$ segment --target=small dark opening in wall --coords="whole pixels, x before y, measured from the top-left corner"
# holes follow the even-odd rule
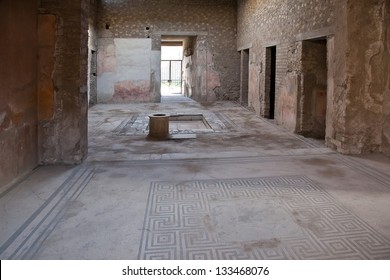
[[[150,30],[150,27],[146,27],[146,30]]]
[[[266,47],[266,99],[268,99],[268,114],[265,116],[270,119],[274,119],[275,115],[276,90],[276,46]]]
[[[106,22],[105,28],[108,30],[110,27],[111,26],[107,23]]]
[[[91,50],[91,54],[95,54],[96,51],[95,50]]]
[[[147,37],[148,38],[150,38],[149,34]]]

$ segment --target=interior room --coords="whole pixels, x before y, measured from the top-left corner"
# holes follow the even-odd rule
[[[288,260],[337,259],[390,259],[390,0],[265,0],[38,0],[15,1],[1,0],[0,5],[0,21],[4,43],[1,48],[0,87],[0,258],[4,260],[121,259],[211,260],[264,259]]]

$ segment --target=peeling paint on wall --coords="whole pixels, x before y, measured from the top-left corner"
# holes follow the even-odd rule
[[[151,94],[151,82],[155,83],[151,76],[152,72],[152,61],[159,64],[160,60],[152,59],[156,55],[151,50],[151,39],[141,39],[121,38],[119,39],[99,39],[97,84],[98,100],[99,103],[138,102],[149,102],[154,100],[153,92]]]
[[[278,93],[278,99],[276,100],[275,113],[276,113],[275,118],[277,124],[282,125],[287,128],[291,131],[295,131],[297,124],[297,93],[299,90],[298,88],[300,84],[300,77],[293,73],[287,73],[284,80],[283,85],[280,89]]]
[[[38,51],[38,55],[39,59],[38,64],[39,69],[38,76],[38,117],[40,121],[48,121],[52,119],[54,114],[54,93],[53,74],[55,62],[55,55],[54,57],[56,41],[56,15],[42,14],[38,16],[38,42],[39,46]]]
[[[386,114],[388,103],[385,101],[388,94],[388,83],[390,74],[389,63],[389,52],[386,46],[387,42],[387,37],[388,19],[386,20],[386,7],[390,5],[389,1],[384,0],[372,1],[359,1],[359,6],[354,2],[347,0],[346,11],[346,25],[348,29],[348,33],[345,39],[345,43],[348,49],[348,54],[346,57],[347,74],[346,85],[346,111],[345,138],[341,139],[341,144],[338,148],[341,152],[350,153],[383,152],[390,155],[389,151],[385,148],[389,145],[388,133],[385,131],[389,128],[384,120],[388,118]]]
[[[140,81],[124,81],[116,83],[114,89],[114,94],[111,101],[118,102],[146,102],[150,101],[150,97],[149,93],[150,89],[150,80],[142,80]]]
[[[2,35],[3,45],[1,57],[0,76],[0,165],[0,193],[38,165],[37,134],[38,111],[37,90],[37,52],[38,41],[37,26],[37,1],[0,1],[0,16],[2,20]]]
[[[58,163],[75,164],[80,163],[87,155],[87,138],[88,128],[87,124],[88,96],[88,32],[89,10],[90,0],[70,0],[66,1],[40,1],[39,13],[51,27],[51,31],[44,34],[50,36],[49,40],[42,40],[42,42],[51,42],[45,45],[45,49],[49,50],[41,60],[44,70],[47,66],[53,69],[40,71],[45,81],[40,97],[40,119],[38,124],[39,160],[40,164],[54,164]],[[51,49],[55,39],[54,58]],[[54,23],[54,18],[50,19],[51,14],[55,19],[55,32],[53,31]],[[53,88],[49,85],[52,80]]]
[[[206,80],[207,86],[207,100],[204,100],[210,102],[217,100],[215,99],[217,99],[215,90],[219,87],[221,87],[220,74],[219,72],[215,70],[214,60],[214,56],[211,52],[207,52],[207,82]]]

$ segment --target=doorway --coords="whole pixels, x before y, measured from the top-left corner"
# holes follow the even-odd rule
[[[89,52],[88,59],[89,63],[88,72],[88,99],[89,107],[93,106],[97,104],[97,54],[96,50],[90,50]]]
[[[320,139],[325,139],[326,123],[327,95],[327,42],[326,38],[321,38],[319,39],[307,40],[302,42],[302,64],[303,84],[303,88],[301,100],[301,121],[300,134],[305,136]]]
[[[249,49],[246,49],[241,51],[241,65],[240,86],[240,101],[241,105],[246,106],[248,106],[249,84]]]
[[[183,61],[183,42],[180,41],[176,42],[162,42],[161,51],[161,96],[178,95],[182,95],[183,91],[183,79],[182,75]]]
[[[266,104],[265,109],[264,116],[269,119],[274,119],[275,115],[275,106],[276,84],[276,46],[266,47],[266,71],[265,73],[266,77],[265,82],[266,80],[265,91],[265,102]]]

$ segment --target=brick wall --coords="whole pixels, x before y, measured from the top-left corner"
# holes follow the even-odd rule
[[[311,129],[313,121],[305,121],[305,117],[308,113],[304,97],[306,84],[305,75],[302,71],[302,41],[318,38],[327,39],[327,53],[326,128],[326,144],[343,153],[354,154],[369,152],[380,152],[390,155],[389,96],[389,63],[390,59],[388,38],[390,1],[386,0],[367,1],[363,0],[266,0],[262,1],[250,0],[238,1],[238,49],[250,48],[250,58],[251,70],[260,76],[253,81],[260,84],[250,85],[249,104],[262,116],[267,116],[266,79],[264,68],[266,55],[264,50],[269,46],[277,46],[276,101],[276,122],[296,132],[302,132]],[[315,96],[321,98],[322,93]]]
[[[321,37],[326,37],[334,33],[335,13],[335,0],[266,0],[262,1],[250,0],[238,1],[238,32],[237,41],[238,49],[250,48],[250,72],[250,76],[258,75],[256,79],[252,79],[249,88],[249,104],[260,116],[269,117],[269,99],[267,94],[266,57],[266,47],[276,46],[276,79],[275,84],[276,88],[275,117],[276,123],[283,125],[292,131],[296,131],[297,125],[297,112],[299,105],[297,99],[301,89],[302,40]]]
[[[181,0],[174,1],[162,0],[124,1],[103,0],[99,7],[98,34],[100,39],[131,38],[152,38],[152,51],[160,51],[161,35],[194,36],[198,36],[198,43],[205,45],[208,60],[204,70],[209,72],[207,85],[207,78],[205,82],[206,93],[197,92],[199,98],[208,100],[217,99],[238,99],[239,89],[239,61],[240,57],[236,50],[236,0]],[[214,81],[219,78],[219,84]]]
[[[39,135],[39,154],[41,163],[79,163],[87,154],[87,83],[88,61],[88,32],[89,0],[72,0],[68,1],[52,0],[42,0],[39,9],[40,14],[45,15],[53,15],[55,18],[55,47],[54,54],[49,53],[45,54],[53,58],[52,72],[50,74],[53,84],[53,90],[50,92],[52,101],[52,105],[44,104],[40,104],[40,110],[46,110],[45,106],[51,106],[53,110],[53,114],[49,117],[39,119],[38,129]]]
[[[295,41],[297,36],[312,32],[333,26],[335,19],[334,17],[336,0],[265,0],[261,1],[253,0],[240,0],[238,7],[238,47],[243,46],[250,43],[255,44],[273,43]]]

